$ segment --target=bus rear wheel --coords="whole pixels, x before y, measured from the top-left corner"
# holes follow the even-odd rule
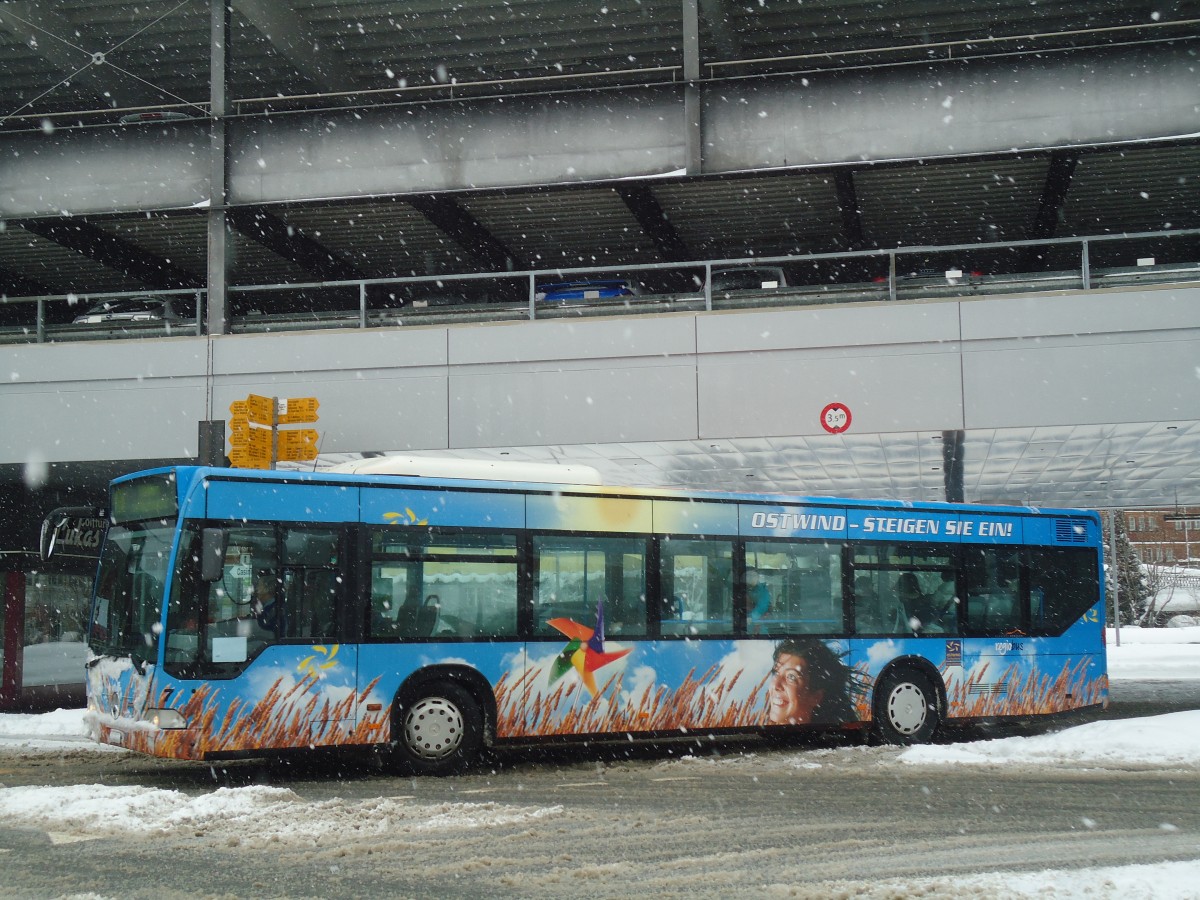
[[[937,692],[928,677],[912,668],[897,668],[886,673],[877,686],[875,692],[875,712],[874,734],[881,743],[896,745],[910,745],[930,741],[939,724],[939,702]]]
[[[476,759],[482,746],[482,716],[479,704],[473,695],[460,685],[447,681],[427,685],[399,705],[396,720],[396,763],[403,771],[425,775],[447,775],[462,771]]]

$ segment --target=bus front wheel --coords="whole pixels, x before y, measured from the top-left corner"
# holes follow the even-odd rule
[[[937,692],[928,677],[912,668],[898,668],[888,672],[877,685],[875,693],[875,735],[881,743],[896,745],[907,745],[927,742],[931,739],[939,724],[939,702]]]
[[[396,762],[405,771],[426,775],[446,775],[461,771],[472,763],[478,755],[482,744],[482,716],[479,704],[473,695],[460,685],[447,681],[428,685],[400,705],[396,723]]]

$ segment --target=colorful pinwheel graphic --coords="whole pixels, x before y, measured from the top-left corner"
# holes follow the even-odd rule
[[[323,670],[327,670],[337,665],[336,657],[340,646],[335,644],[328,647],[321,645],[312,645],[313,653],[301,660],[297,667],[297,670],[316,679],[320,678]],[[326,657],[320,661],[319,657]]]
[[[548,624],[566,636],[570,641],[552,664],[549,676],[549,684],[553,684],[573,668],[577,671],[584,685],[594,698],[598,693],[594,673],[599,669],[629,654],[632,648],[628,648],[606,652],[604,648],[603,600],[597,604],[596,628],[592,629],[567,618],[549,619]]]

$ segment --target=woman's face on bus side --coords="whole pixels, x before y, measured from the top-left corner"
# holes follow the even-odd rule
[[[824,691],[811,689],[809,682],[809,665],[803,657],[781,652],[776,660],[768,685],[769,708],[768,719],[771,724],[803,724],[811,722],[814,711],[824,698]]]

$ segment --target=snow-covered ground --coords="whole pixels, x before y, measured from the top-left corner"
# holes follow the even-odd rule
[[[277,840],[309,839],[342,827],[347,820],[384,822],[392,829],[400,823],[415,831],[479,829],[557,817],[561,808],[464,803],[421,805],[402,798],[307,803],[288,788],[256,786],[220,789],[197,797],[158,788],[100,786],[4,788],[0,783],[0,820],[39,827],[51,832],[95,829],[156,832],[218,828],[261,835],[272,830]],[[911,748],[897,755],[898,765],[918,766],[989,764],[1064,766],[1119,764],[1146,764],[1170,768],[1200,768],[1200,709],[1147,718],[1092,722],[1050,734]],[[1200,861],[1024,874],[1000,873],[963,877],[916,880],[877,886],[894,896],[915,895],[1077,898],[1200,898],[1200,865]],[[1109,669],[1113,681],[1200,679],[1200,627],[1160,629],[1122,628],[1118,647],[1109,633]],[[82,710],[61,710],[41,715],[0,715],[0,749],[25,753],[56,753],[65,750],[104,753],[125,752],[91,745],[83,736]],[[779,754],[779,765],[796,766],[794,754]],[[737,764],[734,757],[716,764]]]

